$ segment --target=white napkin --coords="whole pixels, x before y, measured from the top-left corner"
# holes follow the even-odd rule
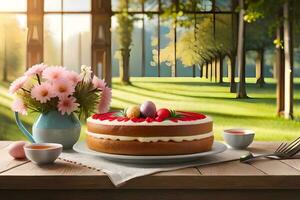
[[[90,167],[99,170],[108,175],[110,179],[115,186],[119,186],[124,183],[134,178],[151,174],[164,171],[168,171],[185,168],[211,164],[224,162],[229,161],[236,160],[240,158],[240,156],[244,155],[247,151],[226,149],[226,151],[215,155],[200,158],[198,161],[189,162],[172,164],[136,164],[120,163],[107,160],[99,157],[82,154],[78,153],[74,151],[66,151],[61,154],[60,158],[66,161],[76,162],[76,163]]]

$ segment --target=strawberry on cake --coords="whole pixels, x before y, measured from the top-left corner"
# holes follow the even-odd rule
[[[110,112],[102,114],[95,114],[87,119],[87,144],[89,148],[96,151],[114,154],[131,155],[170,155],[189,154],[210,151],[214,140],[213,132],[213,122],[211,118],[203,114],[191,112],[175,111],[164,108],[157,110],[155,104],[150,101],[146,101],[140,106],[133,106],[121,112]]]

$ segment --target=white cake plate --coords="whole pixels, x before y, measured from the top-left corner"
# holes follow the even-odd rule
[[[202,158],[203,157],[217,154],[225,151],[228,148],[222,143],[218,142],[214,142],[214,143],[211,150],[206,152],[191,154],[178,155],[160,156],[140,156],[122,155],[105,153],[94,151],[88,148],[85,141],[78,141],[73,147],[73,149],[77,152],[89,155],[103,157],[101,158],[107,159],[112,161],[129,163],[146,164],[155,164],[159,163],[163,164],[171,163],[188,162],[197,160]]]

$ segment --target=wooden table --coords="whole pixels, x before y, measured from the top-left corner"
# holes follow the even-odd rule
[[[66,200],[71,199],[132,199],[156,199],[160,200],[169,199],[203,199],[208,200],[217,198],[234,200],[237,199],[293,199],[300,199],[300,159],[282,160],[263,160],[255,162],[251,164],[243,164],[238,161],[228,162],[220,164],[190,168],[168,172],[159,173],[154,175],[137,178],[128,182],[119,188],[115,188],[106,175],[98,171],[59,160],[54,165],[38,166],[26,160],[14,160],[7,153],[6,147],[11,143],[7,141],[0,141],[0,199],[26,199],[30,197],[32,199],[62,199]],[[270,151],[277,147],[278,143],[255,142],[249,149],[254,152],[263,152]]]

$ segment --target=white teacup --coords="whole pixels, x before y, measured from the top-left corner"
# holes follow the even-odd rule
[[[61,154],[63,147],[61,144],[53,143],[36,143],[32,144],[29,144],[24,146],[24,149],[26,157],[34,163],[37,164],[46,164],[53,163],[58,157]]]
[[[248,147],[253,141],[254,139],[255,133],[253,130],[240,128],[235,128],[231,129],[227,129],[223,131],[223,136],[225,141],[231,148],[236,149],[244,149]]]

